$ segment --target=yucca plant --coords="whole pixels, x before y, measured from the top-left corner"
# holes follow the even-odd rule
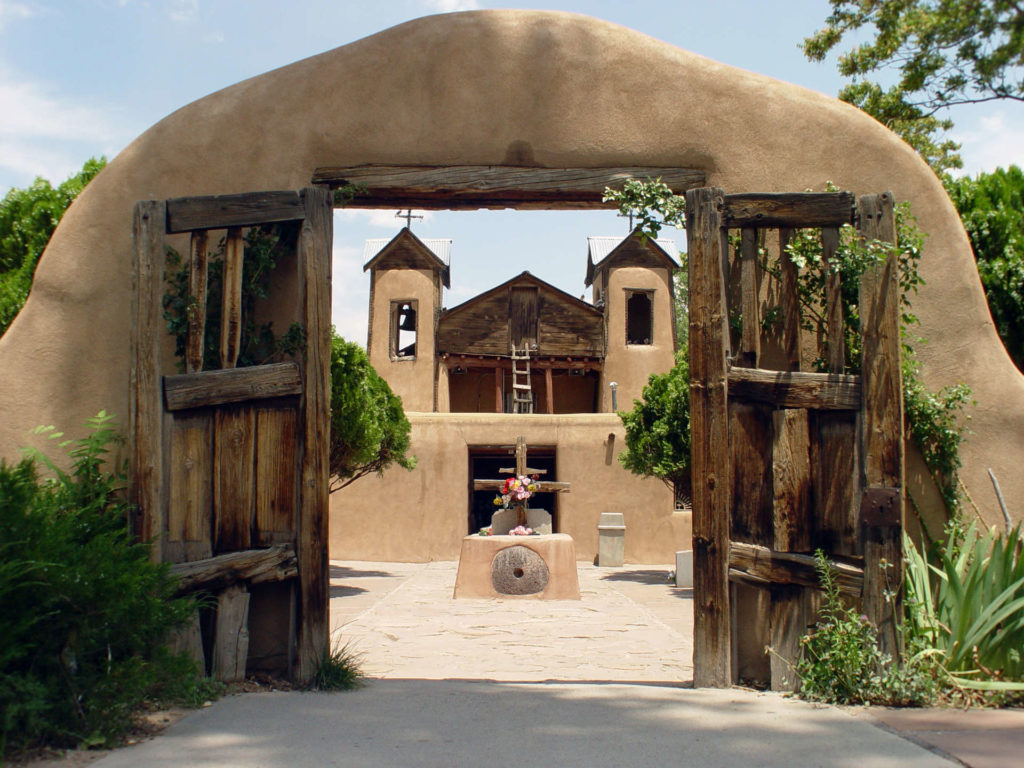
[[[908,637],[922,640],[923,644],[940,652],[942,665],[956,686],[986,690],[1024,691],[1024,560],[1021,556],[1022,537],[1020,525],[1004,536],[992,532],[982,535],[973,523],[964,531],[953,529],[945,542],[934,548],[932,564],[928,562],[905,535],[906,571],[906,629]]]

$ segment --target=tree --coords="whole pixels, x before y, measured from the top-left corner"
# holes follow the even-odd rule
[[[821,61],[847,37],[871,28],[874,34],[839,57],[839,73],[854,80],[840,92],[840,97],[870,113],[916,148],[938,173],[962,166],[955,142],[940,139],[939,134],[952,127],[952,121],[935,117],[938,111],[946,107],[1000,100],[1024,101],[1024,8],[1010,0],[830,0],[832,10],[823,28],[804,40],[803,49],[810,61]],[[896,83],[885,88],[864,78],[871,73],[896,76]]]
[[[332,333],[331,354],[331,404],[329,465],[331,477],[330,492],[335,492],[373,471],[380,474],[393,463],[410,471],[416,465],[415,457],[408,456],[410,425],[404,413],[401,400],[371,366],[364,349]]]
[[[38,178],[26,189],[12,188],[0,202],[0,336],[4,333],[27,299],[37,263],[58,223],[72,202],[85,187],[106,165],[106,158],[88,159],[82,169],[55,188],[46,179]]]
[[[1017,165],[990,173],[982,173],[973,178],[960,178],[947,185],[951,197],[958,210],[973,247],[979,272],[997,331],[1014,363],[1024,372],[1024,173]]]
[[[652,374],[642,393],[642,399],[636,400],[632,411],[619,413],[625,428],[626,450],[619,455],[619,462],[629,471],[645,477],[658,477],[673,489],[677,504],[688,496],[690,487],[690,413],[689,372],[687,356],[684,352],[676,354],[676,363],[671,370],[663,374]]]

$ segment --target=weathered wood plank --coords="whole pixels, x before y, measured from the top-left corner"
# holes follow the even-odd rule
[[[811,445],[812,484],[815,510],[811,545],[837,555],[848,556],[859,556],[863,554],[859,531],[860,452],[858,430],[858,415],[854,412],[820,412],[813,414],[811,428],[813,437]]]
[[[229,195],[205,196],[170,199],[166,201],[166,230],[167,234],[206,229],[223,229],[231,227],[245,227],[268,223],[301,219],[304,215],[300,195],[294,191],[266,191]]]
[[[165,376],[163,382],[166,407],[169,411],[174,411],[277,397],[292,396],[302,394],[301,370],[296,362],[286,362],[266,365]]]
[[[780,409],[773,412],[774,438],[772,453],[774,492],[774,550],[781,551],[807,552],[811,545],[811,475],[809,441],[808,414],[805,409]]]
[[[741,274],[740,278],[742,301],[742,334],[737,359],[739,364],[745,367],[757,368],[760,360],[760,339],[761,335],[760,308],[760,268],[757,262],[757,241],[758,233],[756,228],[743,228],[741,235]]]
[[[298,416],[295,408],[258,408],[257,413],[256,473],[256,543],[262,546],[295,540],[295,514],[298,492],[297,483],[298,469],[294,454],[295,447],[298,443]]]
[[[175,654],[185,653],[196,665],[196,669],[205,676],[206,670],[206,661],[202,638],[198,608],[193,614],[188,624],[173,633],[168,644],[169,650]]]
[[[168,542],[180,542],[183,560],[195,560],[210,557],[211,551],[212,468],[213,434],[212,417],[208,412],[196,415],[175,418],[170,429],[170,454],[168,464]]]
[[[793,668],[801,653],[800,640],[815,624],[821,601],[821,593],[817,590],[788,586],[775,586],[771,591],[771,681],[771,691],[796,691],[800,685]]]
[[[827,362],[829,370],[834,373],[842,373],[845,366],[845,325],[843,316],[841,275],[834,267],[835,256],[838,248],[839,234],[837,228],[823,228],[821,233],[822,245],[822,268],[825,272],[825,307],[827,347]]]
[[[495,207],[566,209],[615,208],[614,204],[602,202],[605,187],[619,188],[629,179],[660,179],[679,194],[705,183],[704,171],[669,167],[551,168],[513,166],[401,166],[366,165],[354,167],[331,167],[315,169],[313,183],[323,183],[335,187],[350,184],[364,185],[364,190],[347,203],[345,207],[410,207],[424,209],[469,209]]]
[[[835,227],[853,223],[854,215],[854,197],[850,192],[830,193],[734,194],[725,196],[723,215],[725,225],[731,228],[750,227],[806,227]]]
[[[859,377],[851,375],[777,371],[733,366],[728,372],[729,392],[731,397],[768,403],[779,407],[808,408],[827,410],[856,410],[860,408],[861,398],[861,385]]]
[[[299,238],[297,259],[300,294],[302,298],[301,317],[307,336],[306,363],[303,369],[304,398],[300,421],[300,439],[301,472],[298,543],[300,591],[297,634],[298,655],[296,674],[301,681],[309,680],[328,645],[328,596],[327,525],[329,496],[330,330],[331,293],[331,248],[333,236],[333,214],[331,194],[324,188],[307,188],[302,191],[305,215]]]
[[[223,274],[222,285],[223,289],[220,337],[220,363],[222,369],[235,368],[240,350],[242,323],[242,288],[244,243],[240,227],[228,229],[223,260]]]
[[[286,580],[297,575],[297,561],[294,547],[289,544],[279,544],[266,549],[256,549],[228,553],[205,559],[172,565],[169,572],[178,579],[177,594],[183,594],[199,590],[215,590],[234,583],[244,581],[255,583]]]
[[[207,245],[208,236],[205,230],[192,232],[190,243],[189,272],[189,306],[187,314],[187,332],[185,353],[186,373],[193,373],[202,370],[205,347],[205,333],[207,309],[208,267]]]
[[[213,653],[213,676],[223,682],[236,682],[244,680],[249,642],[248,617],[250,595],[243,586],[233,585],[224,590],[218,597],[216,626]]]
[[[725,325],[727,309],[724,303],[722,219],[723,192],[715,187],[687,191],[687,228],[690,252],[689,287],[691,304],[690,327],[691,404],[693,500],[694,608],[696,617],[694,636],[694,681],[698,687],[727,687],[731,685],[731,638],[728,576],[729,554],[729,522],[731,507],[729,472]]]
[[[552,369],[549,367],[544,369],[545,392],[546,408],[546,413],[550,414],[554,414],[554,393]]]
[[[161,201],[140,201],[135,205],[133,218],[134,266],[132,276],[132,319],[130,350],[132,363],[129,374],[129,476],[130,500],[141,513],[140,538],[153,542],[152,557],[158,561],[162,559],[162,550],[167,521],[164,490],[164,466],[163,411],[160,394],[161,351],[165,328],[162,316],[163,276],[165,253],[163,226],[167,208]]]
[[[772,471],[773,419],[771,409],[763,405],[744,403],[730,400],[728,404],[729,420],[729,441],[732,505],[731,536],[733,540],[771,546],[773,539],[773,482]]]
[[[771,675],[770,662],[765,650],[770,644],[770,600],[771,594],[768,583],[747,583],[737,580],[730,580],[730,605],[732,617],[733,683],[754,686],[765,686],[770,683]]]
[[[863,363],[862,374],[864,395],[861,416],[865,486],[904,488],[903,421],[899,295],[898,282],[898,256],[893,252],[883,264],[865,271],[860,284],[860,309]],[[902,613],[902,533],[904,522],[903,496],[899,493],[897,514],[898,526],[862,526],[865,563],[864,612],[879,627],[879,644],[883,652],[899,657],[901,638],[897,625]],[[896,243],[893,195],[887,193],[861,197],[859,231],[863,238]],[[894,592],[892,599],[885,597]]]
[[[495,384],[495,413],[503,413],[503,369],[499,367],[494,368]]]
[[[740,542],[731,542],[729,565],[732,570],[770,582],[780,584],[794,584],[809,587],[819,588],[819,581],[815,569],[813,556],[799,553],[777,552],[766,547]],[[841,593],[856,597],[860,596],[865,576],[863,568],[834,561],[829,565]]]
[[[254,481],[255,413],[253,408],[235,406],[218,409],[214,418],[214,553],[250,549],[254,510]]]
[[[788,251],[788,245],[792,237],[792,230],[783,227],[779,232],[779,260],[782,277],[780,288],[780,298],[782,306],[782,346],[786,368],[790,371],[800,371],[802,346],[801,337],[801,310],[798,289],[798,270]]]

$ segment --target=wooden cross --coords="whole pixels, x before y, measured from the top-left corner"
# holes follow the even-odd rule
[[[523,475],[528,476],[546,474],[546,470],[531,468],[527,466],[527,448],[524,435],[517,437],[515,453],[516,457],[516,466],[512,468],[500,468],[499,473],[510,474],[516,477]],[[571,484],[567,482],[560,482],[535,480],[532,484],[538,487],[535,493],[551,493],[570,492]],[[499,492],[504,489],[505,479],[486,479],[482,480],[474,480],[473,486],[474,490],[493,490]],[[526,524],[524,519],[520,524]]]
[[[412,219],[422,219],[425,217],[422,215],[413,215],[411,209],[407,209],[404,213],[400,210],[401,211],[396,212],[396,218],[406,218],[406,227],[411,229],[411,223]]]

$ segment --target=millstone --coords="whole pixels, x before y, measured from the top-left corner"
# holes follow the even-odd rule
[[[540,593],[547,586],[549,578],[549,570],[542,557],[532,550],[524,546],[517,545],[498,551],[492,562],[492,584],[497,593],[511,595],[526,595]]]

